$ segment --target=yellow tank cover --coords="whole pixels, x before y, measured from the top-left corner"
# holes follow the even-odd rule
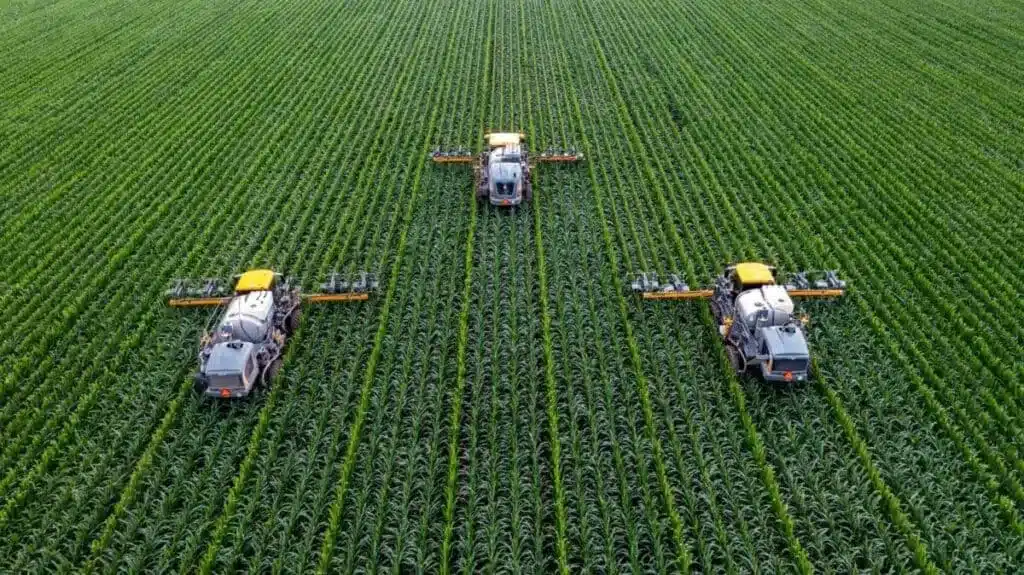
[[[522,137],[520,133],[491,133],[486,136],[490,147],[493,148],[512,145],[516,145],[520,144]]]
[[[771,268],[763,263],[754,262],[736,263],[735,268],[736,277],[740,284],[745,285],[753,285],[774,284],[774,276]]]
[[[242,293],[254,291],[264,291],[272,289],[274,278],[274,271],[265,269],[257,269],[245,272],[238,279],[235,289],[236,293]]]

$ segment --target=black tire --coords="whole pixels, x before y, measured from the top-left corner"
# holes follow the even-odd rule
[[[264,372],[263,376],[262,385],[267,388],[276,378],[282,366],[283,362],[281,358],[277,358],[268,366]]]
[[[735,346],[727,345],[726,349],[730,364],[734,370],[739,376],[746,372],[746,364],[740,351]]]
[[[712,314],[717,324],[721,325],[722,323],[721,311],[718,303],[712,300],[710,305]]]
[[[193,377],[193,391],[199,394],[204,394],[208,386],[208,383],[205,377],[200,373],[196,373]]]
[[[298,328],[300,321],[301,309],[298,305],[285,320],[285,330],[288,336],[293,335]]]

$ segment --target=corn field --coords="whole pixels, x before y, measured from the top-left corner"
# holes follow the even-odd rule
[[[0,563],[2,572],[533,573],[1020,572],[1024,550],[1024,5],[1008,0],[784,0],[773,2],[666,0],[309,0],[10,0],[0,7],[0,455]],[[306,309],[277,379],[244,401],[205,401],[191,389],[205,313],[168,309],[162,294],[174,277],[227,276],[256,266],[281,270],[311,282],[331,271],[376,270],[381,291],[365,304]],[[851,288],[841,301],[807,303],[814,375],[806,385],[781,390],[732,371],[706,303],[644,303],[629,293],[629,275],[642,270],[681,274],[691,285],[707,285],[727,262],[768,261],[783,269],[839,269]],[[480,148],[489,130],[523,131],[533,149],[575,147],[587,155],[582,165],[537,167],[533,200],[512,213],[476,203],[470,171],[431,165],[427,153],[436,146]]]

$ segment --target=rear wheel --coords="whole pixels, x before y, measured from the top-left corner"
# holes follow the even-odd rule
[[[208,384],[206,379],[202,373],[196,373],[193,377],[193,389],[196,393],[203,394],[207,390]]]

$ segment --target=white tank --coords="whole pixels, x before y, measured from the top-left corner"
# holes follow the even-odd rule
[[[254,291],[235,297],[231,300],[219,326],[219,335],[223,337],[229,334],[230,338],[250,342],[259,342],[265,339],[273,322],[274,306],[273,293],[269,291]]]
[[[735,300],[735,311],[737,318],[744,323],[749,325],[753,325],[759,312],[768,308],[760,289],[750,289],[739,294]]]
[[[783,286],[770,285],[744,291],[737,296],[735,302],[736,315],[747,325],[756,325],[760,327],[785,325],[790,319],[794,309],[793,303]],[[766,312],[767,316],[758,323],[757,319],[760,312]]]
[[[522,147],[518,144],[509,144],[492,150],[491,153],[491,159],[494,160],[510,162],[517,162],[521,160]]]
[[[777,285],[765,285],[761,289],[766,304],[774,311],[774,321],[773,325],[783,325],[790,320],[794,311],[794,305],[792,300],[788,293],[783,286]]]

